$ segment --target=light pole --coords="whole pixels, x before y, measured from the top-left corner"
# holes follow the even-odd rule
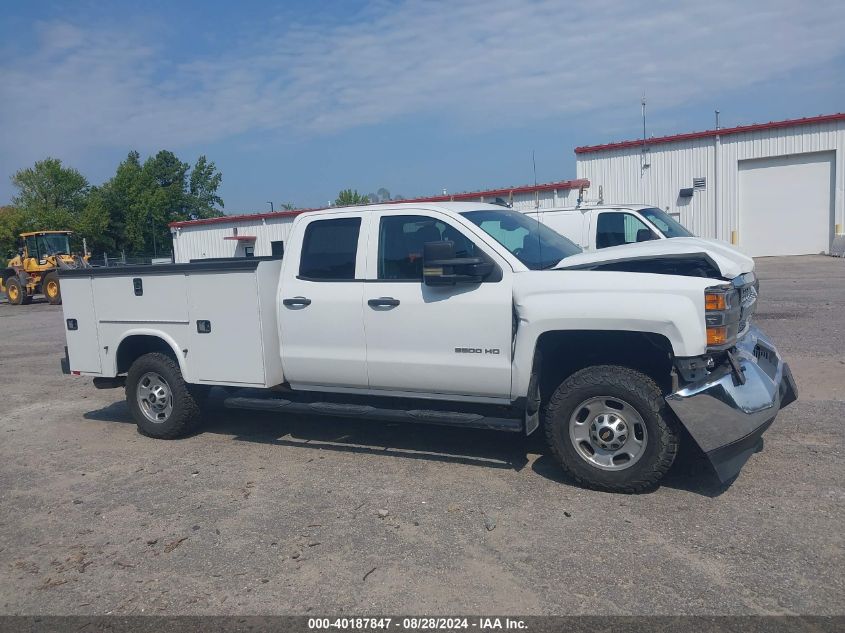
[[[272,201],[268,201],[267,204],[269,204],[271,207],[271,212],[274,212],[274,203]]]

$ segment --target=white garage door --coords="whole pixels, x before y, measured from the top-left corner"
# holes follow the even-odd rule
[[[833,220],[833,198],[834,152],[824,152],[739,161],[739,244],[742,250],[753,256],[814,254],[829,252]]]

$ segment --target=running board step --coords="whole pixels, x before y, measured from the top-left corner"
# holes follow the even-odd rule
[[[523,428],[523,420],[515,418],[492,417],[474,413],[418,409],[409,410],[384,408],[367,405],[326,402],[300,402],[279,398],[228,397],[224,401],[224,406],[229,409],[243,409],[270,412],[278,412],[345,417],[353,417],[395,422],[413,422],[460,427],[469,427],[514,432],[521,432]]]

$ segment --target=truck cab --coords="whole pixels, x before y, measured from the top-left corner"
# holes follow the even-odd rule
[[[254,258],[156,266],[62,271],[70,373],[92,376],[97,387],[125,386],[127,401],[142,434],[167,440],[193,432],[201,422],[200,406],[211,385],[228,389],[227,407],[287,413],[332,415],[492,429],[528,434],[541,428],[557,461],[580,483],[607,490],[632,493],[656,484],[675,460],[683,425],[725,479],[735,475],[779,410],[795,399],[794,383],[775,346],[751,324],[759,285],[746,259],[691,243],[660,251],[592,257],[567,238],[525,214],[493,205],[453,202],[396,204],[324,209],[301,214],[294,221],[282,259]]]
[[[655,240],[683,237],[695,237],[692,233],[666,212],[654,206],[638,204],[615,204],[613,205],[583,205],[575,207],[552,208],[526,211],[528,215],[547,225],[588,251]]]

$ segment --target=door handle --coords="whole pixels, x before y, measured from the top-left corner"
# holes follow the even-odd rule
[[[368,305],[372,307],[394,307],[400,304],[400,300],[390,297],[382,297],[378,298],[368,299]]]
[[[304,307],[311,304],[311,300],[305,297],[298,296],[298,297],[289,298],[283,299],[283,305],[288,306],[300,306]]]

